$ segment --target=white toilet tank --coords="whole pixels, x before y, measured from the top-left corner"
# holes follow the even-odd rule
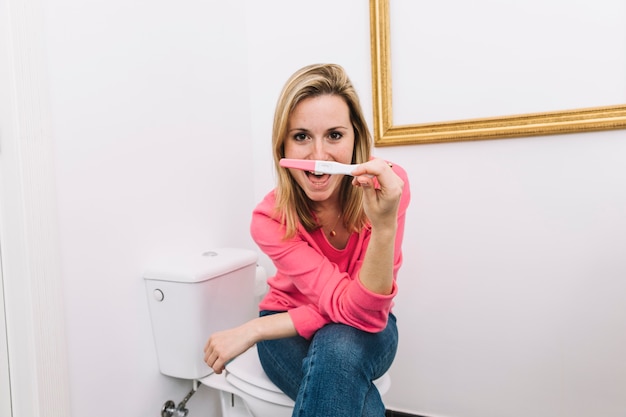
[[[143,275],[147,292],[154,339],[161,373],[174,377],[186,379],[198,379],[208,375],[213,371],[203,362],[203,349],[207,340],[212,333],[237,326],[257,316],[258,312],[255,302],[255,276],[257,256],[255,252],[243,249],[221,248],[189,256],[187,259],[166,259],[146,269]]]

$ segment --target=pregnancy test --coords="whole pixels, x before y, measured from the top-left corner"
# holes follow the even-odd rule
[[[356,164],[345,164],[332,161],[310,160],[294,159],[282,158],[279,162],[280,167],[290,168],[313,172],[315,174],[331,174],[353,175],[352,172],[360,165]]]

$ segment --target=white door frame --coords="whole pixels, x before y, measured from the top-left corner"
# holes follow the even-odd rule
[[[6,140],[7,132],[6,124],[9,117],[8,107],[10,103],[7,89],[9,84],[8,69],[8,32],[7,28],[8,16],[7,4],[5,0],[0,0],[0,182],[5,177],[2,169],[3,165],[2,147]],[[12,417],[10,376],[9,369],[8,347],[6,321],[4,297],[4,283],[2,271],[2,248],[0,244],[0,415],[5,416]],[[0,216],[4,212],[0,199]],[[0,234],[0,243],[2,242],[2,238]]]
[[[9,373],[8,352],[4,298],[2,272],[1,247],[0,250],[0,415],[10,417],[12,417],[11,396],[10,377]]]
[[[12,413],[14,417],[28,416],[39,417],[70,417],[68,363],[64,320],[53,158],[52,136],[50,131],[47,69],[45,60],[43,7],[40,0],[0,0],[0,247],[2,251],[2,273],[5,305]]]

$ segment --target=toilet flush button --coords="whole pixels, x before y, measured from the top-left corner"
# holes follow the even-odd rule
[[[164,296],[163,292],[159,289],[155,289],[153,292],[153,295],[156,301],[160,302],[163,301],[164,297]]]

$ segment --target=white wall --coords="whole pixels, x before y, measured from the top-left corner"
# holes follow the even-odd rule
[[[235,2],[199,2],[46,0],[49,73],[56,155],[56,172],[69,349],[72,408],[73,416],[157,416],[165,400],[180,401],[191,387],[158,374],[141,271],[155,259],[183,253],[196,253],[222,245],[253,247],[248,231],[250,215],[254,203],[249,101],[244,16]],[[188,406],[199,416],[197,401],[194,397]]]
[[[273,108],[282,83],[295,69],[313,62],[338,62],[348,70],[361,95],[366,115],[371,115],[369,20],[367,1],[296,2],[287,0],[232,2],[180,2],[44,0],[53,134],[54,138],[63,280],[69,352],[72,416],[109,416],[114,409],[124,416],[155,416],[166,399],[181,400],[189,386],[158,374],[141,278],[142,268],[154,258],[221,245],[254,247],[247,235],[251,208],[273,185],[269,147]],[[565,136],[375,149],[376,154],[404,165],[411,175],[413,202],[408,215],[404,249],[406,254],[396,308],[401,334],[399,354],[392,370],[393,386],[386,398],[389,407],[432,416],[464,417],[487,416],[620,416],[625,406],[626,372],[625,299],[626,201],[623,130]],[[212,407],[202,393],[190,401],[193,417]],[[228,160],[242,161],[237,171],[228,171]]]
[[[403,339],[394,374],[410,384],[400,386],[389,396],[392,404],[428,415],[457,416],[546,416],[622,415],[625,406],[626,368],[621,352],[626,348],[624,291],[626,271],[623,255],[626,249],[626,194],[623,183],[626,171],[619,157],[626,151],[623,131],[592,134],[422,147],[412,156],[406,159],[399,148],[392,154],[411,167],[415,199],[406,238],[408,250],[397,307]]]

